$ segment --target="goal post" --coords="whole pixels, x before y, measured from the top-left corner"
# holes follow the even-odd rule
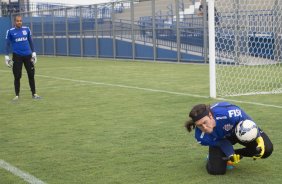
[[[210,85],[210,97],[215,98],[216,98],[216,72],[215,51],[215,20],[214,16],[209,16],[208,19],[208,24],[209,32],[208,30],[209,38],[209,67]],[[214,15],[214,0],[210,0],[208,8],[208,14],[210,15]]]
[[[209,38],[209,53],[210,75],[210,97],[214,98],[218,97],[263,94],[269,94],[282,93],[282,4],[282,0],[227,0],[208,0],[208,15],[216,15],[214,16],[208,16]]]

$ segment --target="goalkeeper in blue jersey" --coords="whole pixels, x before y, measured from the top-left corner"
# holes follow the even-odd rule
[[[203,104],[199,104],[193,107],[189,114],[190,119],[186,122],[185,126],[190,133],[195,128],[195,137],[199,144],[206,146],[209,146],[208,160],[207,163],[206,168],[209,174],[218,175],[226,174],[227,162],[231,162],[233,164],[237,164],[242,157],[251,157],[254,159],[262,158],[266,158],[270,156],[273,150],[273,146],[268,136],[259,128],[257,129],[259,130],[254,140],[249,142],[243,142],[238,139],[235,133],[235,129],[236,125],[243,121],[248,120],[252,120],[241,108],[235,105],[231,104],[227,102],[220,102],[210,106]],[[238,149],[233,150],[233,145],[237,143],[242,145],[245,147]]]
[[[34,50],[34,48],[31,35],[32,35],[30,29],[27,27],[22,26],[22,17],[18,15],[14,19],[14,27],[8,30],[6,34],[6,49],[5,62],[7,66],[13,70],[14,80],[15,96],[13,100],[18,100],[20,91],[20,81],[22,74],[22,66],[24,65],[27,72],[28,76],[29,83],[33,99],[41,99],[36,93],[35,81],[34,77],[35,73],[35,69],[34,66],[37,60],[36,53]],[[10,45],[12,45],[13,54],[12,61],[9,56]]]

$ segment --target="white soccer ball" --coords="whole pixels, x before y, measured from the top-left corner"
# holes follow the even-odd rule
[[[253,121],[249,120],[244,120],[237,124],[237,125],[235,129],[235,133],[238,139],[243,142],[250,142],[256,139],[258,134],[258,128],[256,124]]]

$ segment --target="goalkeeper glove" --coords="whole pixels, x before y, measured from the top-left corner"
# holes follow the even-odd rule
[[[264,154],[265,150],[264,141],[262,137],[261,136],[256,139],[257,145],[257,147],[256,148],[259,153],[257,155],[253,156],[254,159],[261,158]]]
[[[230,156],[229,155],[229,160],[233,163],[231,164],[236,164],[240,162],[241,156],[238,154],[234,154]]]
[[[36,52],[32,52],[32,56],[31,61],[33,64],[34,65],[35,65],[37,61]]]
[[[13,61],[11,60],[10,59],[8,55],[6,55],[5,58],[5,63],[10,69],[13,65]]]

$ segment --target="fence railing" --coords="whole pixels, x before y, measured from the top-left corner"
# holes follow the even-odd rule
[[[154,1],[149,1],[152,4],[148,6],[148,1],[146,5],[133,0],[85,6],[70,7],[66,7],[50,10],[41,10],[18,13],[22,15],[24,23],[31,28],[33,35],[40,45],[42,53],[46,54],[46,41],[50,42],[53,38],[53,44],[48,44],[48,47],[52,46],[55,54],[58,47],[58,38],[65,39],[67,49],[69,49],[68,43],[70,38],[78,38],[82,57],[84,55],[83,46],[85,38],[98,40],[96,45],[96,49],[100,49],[101,45],[100,38],[105,38],[110,39],[110,47],[113,48],[113,57],[115,57],[115,49],[120,50],[117,47],[118,41],[124,41],[130,44],[133,49],[138,45],[139,47],[148,46],[148,50],[152,50],[152,60],[160,59],[161,54],[157,52],[164,53],[163,49],[177,53],[177,57],[171,58],[173,61],[190,60],[181,56],[194,54],[198,57],[197,60],[203,60],[203,22],[202,17],[194,16],[186,16],[180,19],[177,15],[166,16],[167,14],[156,16],[158,15],[156,9],[152,8]],[[148,10],[149,6],[151,12],[145,16],[137,15],[143,7]],[[136,58],[136,52],[132,50],[132,59]],[[181,8],[181,0],[174,7]],[[180,11],[176,8],[175,13]],[[70,52],[68,50],[66,54]]]

